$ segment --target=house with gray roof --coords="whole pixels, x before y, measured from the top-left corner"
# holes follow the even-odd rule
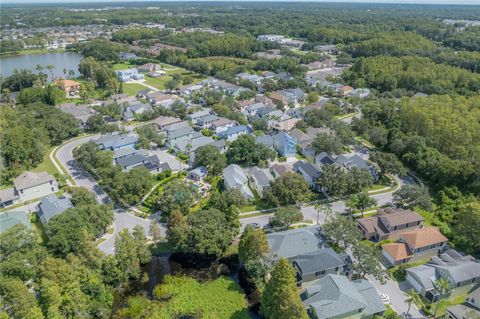
[[[126,107],[125,108],[123,112],[123,120],[127,121],[131,121],[134,120],[136,115],[139,115],[148,112],[152,111],[152,107],[148,104],[143,103],[139,101],[135,101],[131,103]]]
[[[48,223],[50,219],[62,213],[73,206],[69,198],[63,197],[57,197],[54,193],[43,198],[39,204],[37,214],[40,220],[44,226]]]
[[[471,256],[463,256],[455,250],[450,249],[437,256],[432,257],[428,263],[416,267],[408,268],[407,270],[406,280],[413,286],[415,290],[423,296],[429,301],[435,301],[444,296],[440,296],[438,292],[435,288],[435,282],[441,278],[447,279],[452,289],[452,294],[460,294],[471,291],[474,288],[480,286],[480,261]]]
[[[30,230],[31,226],[28,215],[22,210],[11,210],[0,214],[0,234],[4,233],[4,232],[18,224],[20,224],[25,225],[28,229],[29,227]]]
[[[269,252],[268,256],[272,259],[276,259],[285,258],[292,262],[297,256],[314,252],[325,246],[325,244],[319,233],[320,227],[316,225],[306,227],[271,233],[266,235],[269,248]]]
[[[317,191],[320,191],[320,187],[317,183],[318,178],[321,176],[321,169],[314,164],[308,162],[302,161],[297,161],[297,162],[293,164],[293,169],[294,171],[302,176],[309,186],[311,188]]]
[[[352,156],[339,155],[341,156],[336,157],[335,161],[339,164],[348,169],[356,168],[359,169],[365,169],[369,171],[375,181],[379,179],[379,175],[376,169],[366,160],[359,156],[359,155],[356,154]]]
[[[314,280],[329,274],[344,274],[348,273],[348,265],[350,260],[347,254],[338,254],[331,248],[325,247],[316,251],[298,256],[293,259],[293,265],[297,273],[297,282],[300,283]]]
[[[274,147],[278,152],[281,156],[288,157],[294,157],[296,154],[296,147],[297,143],[296,139],[287,133],[282,131],[279,131],[274,137]]]
[[[63,103],[58,105],[58,108],[64,112],[70,114],[76,118],[79,122],[81,127],[83,127],[86,123],[89,117],[90,117],[95,114],[95,112],[92,108],[87,105],[77,105],[74,103]]]
[[[346,276],[330,274],[317,280],[309,287],[305,291],[302,296],[303,303],[311,317],[315,319],[346,318],[371,318],[376,315],[381,315],[386,309],[376,289],[365,279],[350,281]]]
[[[139,150],[138,150],[133,147],[123,147],[125,148],[121,148],[114,151],[113,157],[114,161],[115,161],[120,158],[137,154],[138,152],[139,154]]]
[[[478,288],[467,295],[465,303],[458,305],[451,306],[446,309],[446,319],[465,319],[480,318],[480,288]]]
[[[110,150],[114,151],[122,148],[129,147],[131,148],[134,147],[138,140],[138,138],[136,135],[118,134],[109,134],[103,135],[101,137],[94,141],[97,144],[101,150]]]
[[[177,142],[174,148],[175,152],[180,152],[185,154],[188,155],[196,151],[199,147],[211,144],[216,141],[214,139],[210,137],[204,136],[200,134],[201,136],[196,137],[189,140],[184,140]]]
[[[206,177],[208,175],[208,171],[206,167],[204,166],[200,166],[190,171],[188,177],[189,178],[196,181],[199,181]]]
[[[159,116],[153,120],[153,123],[157,126],[159,130],[163,130],[166,126],[182,122],[183,121],[179,118],[168,116]]]
[[[241,167],[235,164],[231,164],[224,169],[223,172],[224,183],[227,190],[234,188],[239,189],[243,196],[249,199],[253,199],[255,197],[251,191],[248,186],[248,179]]]
[[[0,207],[5,207],[25,201],[41,198],[57,191],[58,191],[58,185],[56,179],[51,175],[45,172],[40,172],[38,173],[26,171],[13,180],[14,187],[0,190]]]
[[[219,137],[228,141],[232,141],[238,138],[239,136],[250,133],[252,131],[248,126],[242,125],[238,125],[229,128],[226,130],[218,134]]]
[[[184,141],[189,141],[192,137],[194,132],[193,129],[189,126],[185,126],[180,128],[167,131],[166,138],[166,144],[169,148],[173,148],[179,143],[186,142]]]
[[[214,114],[209,114],[196,119],[196,124],[201,128],[210,128],[213,122],[217,121],[220,118],[216,115]]]
[[[122,157],[117,159],[116,162],[119,166],[121,166],[124,171],[128,171],[134,168],[139,167],[144,167],[152,173],[160,173],[163,171],[160,165],[160,161],[157,155],[149,155],[144,152],[140,152],[133,155]]]
[[[248,174],[252,183],[251,184],[252,187],[257,191],[260,196],[263,196],[263,192],[265,188],[269,186],[270,184],[274,179],[274,178],[268,170],[269,169],[261,169],[257,167],[253,167],[248,170]]]
[[[211,109],[209,108],[205,108],[201,110],[187,115],[187,120],[191,121],[192,124],[197,124],[197,120],[202,117],[207,115],[211,114]]]

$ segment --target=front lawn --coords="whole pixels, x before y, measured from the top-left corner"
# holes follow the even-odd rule
[[[50,154],[53,148],[52,146],[45,154],[42,162],[36,167],[31,171],[36,172],[46,172],[52,175],[58,174],[62,174],[62,172],[59,172],[53,163],[50,158]]]
[[[137,92],[143,90],[147,89],[147,87],[143,85],[136,83],[123,83],[123,92],[128,95],[131,96],[136,96]]]
[[[154,87],[160,90],[164,90],[165,88],[165,83],[172,79],[172,77],[168,75],[163,75],[165,76],[155,77],[145,76],[145,82],[149,85]]]
[[[164,279],[164,283],[159,285],[155,290],[155,294],[161,302],[155,302],[154,309],[155,318],[180,318],[198,315],[198,318],[226,318],[245,319],[250,318],[244,293],[236,282],[226,277],[221,277],[213,281],[201,283],[190,277],[179,277],[167,275]]]

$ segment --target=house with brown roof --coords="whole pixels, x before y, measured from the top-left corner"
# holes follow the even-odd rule
[[[409,231],[406,231],[398,233],[398,239],[396,243],[386,244],[382,246],[382,254],[385,258],[386,262],[388,266],[393,266],[401,264],[420,260],[432,257],[438,255],[445,246],[448,240],[436,227],[425,227]]]
[[[67,98],[73,98],[78,97],[79,93],[80,93],[81,85],[80,83],[72,80],[64,79],[66,80],[60,80],[56,81],[57,86],[65,92]]]
[[[361,218],[356,220],[357,226],[361,231],[364,238],[369,240],[380,241],[388,239],[393,235],[402,231],[415,229],[421,226],[423,222],[423,218],[418,214],[410,210],[395,208],[378,209],[378,215],[369,217]]]
[[[158,129],[161,130],[165,129],[165,127],[170,125],[182,122],[183,121],[179,118],[168,116],[159,116],[153,120],[153,123],[157,125]]]
[[[288,101],[286,97],[279,92],[277,91],[270,93],[269,98],[274,102],[272,103],[286,105],[288,104]]]

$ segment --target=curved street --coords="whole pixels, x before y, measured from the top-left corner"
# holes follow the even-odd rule
[[[68,173],[72,178],[77,186],[82,186],[93,192],[96,196],[99,203],[109,204],[113,202],[108,195],[91,176],[91,175],[78,165],[74,159],[72,153],[74,148],[100,136],[99,134],[76,139],[75,139],[62,145],[57,149],[56,158]],[[141,218],[134,215],[128,211],[118,207],[114,208],[114,221],[112,226],[115,231],[111,234],[105,234],[103,238],[105,240],[97,246],[100,250],[107,254],[114,254],[114,249],[115,237],[117,233],[124,229],[132,230],[137,224],[143,227],[146,235],[148,235],[150,220]],[[160,225],[162,231],[162,235],[165,235],[165,228]]]

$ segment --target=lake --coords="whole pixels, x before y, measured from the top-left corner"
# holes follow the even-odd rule
[[[68,74],[69,70],[73,70],[75,72],[75,76],[79,76],[78,67],[79,63],[82,58],[82,55],[70,52],[62,52],[59,53],[30,54],[0,57],[0,74],[4,77],[9,76],[14,73],[14,69],[25,69],[30,70],[34,73],[38,73],[35,66],[40,65],[44,67],[43,72],[47,74],[50,79],[51,72],[45,68],[48,65],[52,65],[55,67],[52,71],[54,77],[65,77],[63,70],[66,69]]]

